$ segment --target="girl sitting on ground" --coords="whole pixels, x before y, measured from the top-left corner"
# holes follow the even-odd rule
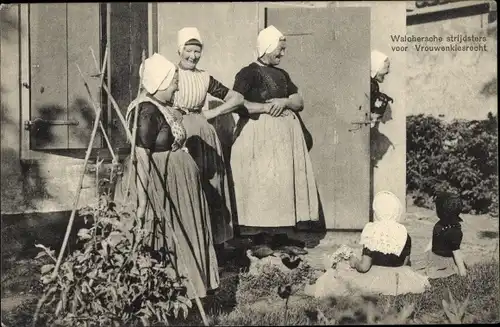
[[[399,201],[391,192],[382,192],[377,195],[373,204],[375,217],[375,221],[366,225],[362,231],[360,243],[363,246],[361,259],[354,256],[350,258],[350,266],[355,269],[360,273],[367,273],[373,266],[390,267],[410,266],[411,242],[411,238],[404,225],[400,224],[398,221],[401,214]]]
[[[455,194],[447,192],[441,192],[436,197],[435,202],[437,218],[440,220],[434,225],[431,242],[426,250],[427,254],[425,259],[419,261],[416,268],[423,271],[431,279],[447,277],[458,273],[461,276],[466,276],[466,265],[464,261],[462,253],[460,250],[463,235],[460,222],[463,221],[459,216],[462,211],[463,205],[459,196]]]
[[[361,258],[351,256],[348,264],[339,264],[333,269],[328,269],[324,276],[319,278],[315,286],[314,293],[316,297],[331,296],[341,296],[356,293],[393,295],[409,293],[423,293],[430,285],[426,277],[415,272],[410,267],[411,239],[404,225],[398,222],[402,215],[402,206],[400,201],[393,193],[385,191],[377,194],[373,200],[374,221],[367,224],[362,231],[360,243],[363,247]]]

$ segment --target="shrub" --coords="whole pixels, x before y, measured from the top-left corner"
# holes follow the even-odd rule
[[[456,192],[461,195],[464,205],[464,213],[470,213],[481,214],[489,212],[493,214],[498,214],[498,149],[497,117],[490,113],[486,120],[474,121],[455,121],[447,123],[431,116],[420,115],[407,117],[407,192],[413,194],[419,204],[433,209],[432,198],[436,191],[443,190]]]
[[[83,209],[81,214],[93,217],[94,223],[91,229],[79,229],[78,236],[84,247],[64,257],[55,279],[51,277],[54,267],[53,263],[45,265],[41,268],[45,309],[54,315],[49,325],[85,326],[90,325],[112,326],[131,325],[141,322],[145,325],[156,322],[166,322],[169,316],[177,316],[180,311],[186,317],[192,302],[186,298],[182,278],[177,276],[170,264],[167,251],[151,251],[146,245],[148,233],[139,226],[129,214],[115,212],[113,202],[102,196],[97,207]],[[44,250],[37,257],[49,256],[55,264],[54,251],[41,245],[36,245]]]

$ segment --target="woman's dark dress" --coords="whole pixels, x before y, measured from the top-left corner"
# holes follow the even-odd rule
[[[148,197],[149,199],[145,217],[145,229],[151,231],[151,246],[157,250],[165,246],[173,252],[175,264],[179,269],[179,273],[184,276],[188,273],[194,286],[194,290],[187,284],[188,297],[193,299],[195,290],[198,297],[205,297],[207,291],[217,288],[219,283],[218,266],[213,245],[211,225],[208,204],[203,191],[198,168],[194,160],[187,152],[180,150],[170,151],[174,139],[170,127],[161,113],[155,105],[144,101],[139,107],[139,112],[136,145],[151,151]],[[135,170],[127,158],[125,171],[122,179],[118,181],[115,197],[116,201],[128,204],[131,209],[135,209],[137,205],[137,191],[135,181]],[[169,219],[179,242],[179,248],[175,246],[171,236],[171,230],[163,223],[165,218]],[[130,197],[124,196],[128,174],[132,174]],[[187,266],[187,272],[177,260],[181,255]]]
[[[317,190],[310,158],[300,123],[293,112],[289,111],[287,116],[273,117],[266,114],[248,115],[245,111],[241,111],[235,134],[235,139],[231,152],[231,166],[234,184],[237,213],[239,226],[252,227],[250,233],[257,233],[263,228],[291,227],[302,221],[317,221],[319,217]],[[287,98],[292,94],[297,93],[297,87],[283,69],[251,63],[237,74],[235,79],[234,90],[242,94],[247,101],[262,103],[272,98]]]
[[[463,234],[460,223],[444,223],[440,221],[435,224],[433,229],[432,242],[432,246],[431,251],[427,252],[420,260],[415,268],[427,274],[429,278],[444,278],[458,273],[458,267],[456,264],[453,254],[454,251],[460,250]]]
[[[372,265],[387,267],[398,267],[403,266],[406,258],[410,256],[411,250],[411,238],[408,234],[407,240],[403,249],[402,253],[398,256],[394,254],[387,254],[377,251],[372,251],[365,247],[363,249],[362,254],[371,257],[372,261]]]

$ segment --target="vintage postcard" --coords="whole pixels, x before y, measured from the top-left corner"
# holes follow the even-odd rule
[[[0,3],[0,33],[2,326],[51,326],[286,325],[499,323],[499,282],[497,32],[496,1],[424,0],[420,1],[328,1]]]

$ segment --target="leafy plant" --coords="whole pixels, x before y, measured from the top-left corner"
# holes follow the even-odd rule
[[[453,295],[448,288],[448,300],[446,298],[442,300],[443,309],[447,317],[452,324],[461,324],[469,301],[469,294],[466,298],[461,304],[456,301]]]
[[[148,232],[140,227],[132,216],[125,212],[114,211],[114,203],[102,195],[97,206],[84,208],[80,214],[93,217],[94,221],[92,228],[79,230],[78,237],[83,244],[83,248],[68,255],[63,261],[55,277],[52,277],[54,266],[53,262],[41,267],[41,280],[44,286],[43,294],[46,302],[46,310],[53,312],[53,321],[48,322],[52,325],[85,326],[93,325],[110,326],[133,325],[140,322],[146,326],[155,322],[167,322],[172,315],[176,317],[181,312],[185,319],[192,304],[185,296],[184,278],[178,275],[172,267],[167,250],[153,251],[147,246]],[[36,245],[44,250],[36,257],[49,256],[55,264],[54,251],[42,245]]]
[[[486,120],[474,121],[454,121],[448,124],[432,116],[419,115],[407,117],[407,192],[413,194],[416,204],[433,209],[433,195],[440,190],[456,192],[460,195],[464,203],[464,213],[498,213],[498,149],[497,117],[490,113]]]

